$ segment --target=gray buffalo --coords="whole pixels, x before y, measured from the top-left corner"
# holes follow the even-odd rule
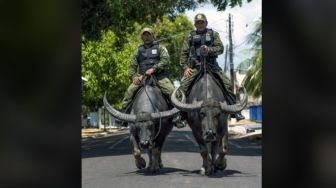
[[[227,152],[228,140],[228,133],[227,118],[228,114],[237,113],[241,111],[247,104],[247,97],[245,88],[240,88],[239,92],[243,91],[243,97],[237,104],[229,105],[225,102],[225,97],[219,83],[208,73],[204,74],[192,87],[188,96],[187,95],[186,103],[177,99],[176,94],[178,88],[175,89],[171,97],[172,102],[174,106],[182,111],[187,112],[187,121],[199,146],[201,155],[203,159],[203,164],[201,168],[201,174],[205,175],[209,175],[218,170],[224,170],[226,167],[226,160],[225,156]],[[181,92],[183,97],[186,95],[182,92]]]
[[[132,150],[137,168],[141,169],[146,167],[146,161],[141,156],[141,149],[146,149],[149,157],[148,171],[155,173],[158,173],[163,166],[161,158],[162,147],[168,134],[169,134],[173,127],[172,120],[172,116],[178,113],[180,111],[175,108],[170,109],[159,88],[156,86],[149,83],[151,79],[144,78],[143,80],[145,84],[138,91],[133,101],[130,114],[120,112],[108,103],[105,95],[104,100],[104,104],[109,113],[117,119],[128,122],[130,129],[130,138]]]

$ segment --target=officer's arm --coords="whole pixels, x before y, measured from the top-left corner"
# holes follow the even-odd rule
[[[217,56],[223,53],[224,49],[223,45],[222,43],[218,32],[214,32],[213,35],[214,35],[214,39],[213,46],[209,47],[209,55]]]
[[[188,60],[189,62],[190,47],[189,42],[190,34],[184,41],[181,52],[180,61],[180,65],[182,68],[184,70],[189,67],[188,64],[189,64]]]
[[[159,63],[156,64],[152,67],[154,72],[158,72],[167,68],[168,65],[169,67],[169,54],[166,48],[162,46],[159,46],[160,55],[160,59]]]
[[[131,80],[132,80],[134,76],[137,76],[137,72],[138,66],[139,65],[137,60],[136,56],[138,52],[137,50],[136,50],[131,61],[131,63],[128,68],[128,75]]]

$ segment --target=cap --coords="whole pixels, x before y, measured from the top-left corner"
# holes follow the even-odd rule
[[[197,15],[196,13],[194,20],[195,22],[201,20],[206,22],[207,20],[206,16],[202,13],[198,13]]]
[[[145,34],[144,33],[144,32],[148,32],[153,36],[154,33],[152,29],[148,28],[143,28],[141,31],[141,35]]]

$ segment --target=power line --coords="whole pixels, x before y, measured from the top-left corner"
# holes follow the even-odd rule
[[[235,49],[241,46],[242,45],[247,42],[247,38],[245,38],[245,40],[239,44],[234,46],[233,48]]]

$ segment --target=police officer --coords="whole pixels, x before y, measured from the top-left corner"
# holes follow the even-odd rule
[[[143,75],[152,76],[153,74],[157,78],[159,87],[164,95],[170,100],[170,96],[175,88],[172,83],[166,76],[165,68],[167,68],[169,61],[169,55],[167,49],[163,46],[154,41],[154,34],[152,29],[148,28],[144,28],[141,32],[141,37],[143,41],[143,44],[139,46],[135,52],[131,63],[128,70],[128,75],[132,82],[128,88],[124,96],[122,103],[122,107],[124,111],[127,111],[126,107],[127,108],[131,102],[135,92],[139,89],[141,80]],[[184,121],[182,122],[179,114],[177,114],[173,120],[174,125],[179,128],[186,126],[186,122]],[[137,71],[139,67],[140,75]]]
[[[219,36],[218,32],[212,30],[207,28],[207,24],[208,24],[206,16],[201,13],[197,13],[194,19],[194,25],[197,29],[192,31],[184,42],[182,48],[180,63],[183,69],[183,76],[181,82],[180,89],[185,93],[199,71],[200,64],[203,60],[201,56],[206,54],[206,58],[207,66],[213,72],[218,74],[222,80],[225,87],[224,95],[225,94],[229,104],[234,104],[236,100],[230,80],[228,78],[219,66],[216,60],[217,56],[223,53],[224,48]],[[240,113],[231,115],[239,121],[245,118]]]

